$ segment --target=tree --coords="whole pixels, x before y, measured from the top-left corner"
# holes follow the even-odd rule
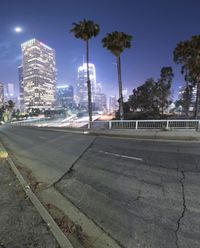
[[[156,83],[154,79],[152,78],[148,79],[147,79],[144,84],[133,90],[133,94],[129,96],[129,100],[128,101],[131,108],[131,109],[135,111],[138,110],[143,113],[147,113],[153,115],[158,115],[159,113],[158,97],[158,93],[156,90]]]
[[[20,117],[20,110],[18,108],[15,112],[15,117],[18,121]]]
[[[152,78],[147,79],[144,84],[133,90],[133,94],[129,97],[129,104],[132,109],[132,110],[136,111],[138,110],[143,113],[146,113],[152,116],[157,116],[161,113],[163,117],[164,113],[164,110],[169,106],[170,102],[170,92],[173,75],[172,68],[170,67],[162,67],[160,77],[157,81]]]
[[[0,109],[0,121],[3,121],[3,115],[5,111],[5,107],[2,105]]]
[[[131,46],[131,41],[133,37],[130,35],[126,34],[122,32],[114,31],[116,32],[108,33],[102,40],[103,47],[108,49],[113,54],[116,56],[117,64],[118,78],[119,96],[119,105],[120,119],[122,120],[124,119],[123,100],[122,88],[121,69],[121,61],[120,56],[122,52],[123,52],[125,48],[130,48]]]
[[[77,22],[79,23],[74,23],[71,25],[75,26],[69,31],[72,32],[77,39],[81,39],[85,42],[86,46],[86,54],[87,72],[87,80],[88,98],[88,103],[89,121],[89,129],[92,121],[92,111],[91,92],[91,85],[89,71],[89,41],[92,37],[96,37],[98,34],[100,30],[100,29],[99,25],[90,20],[88,20],[82,19],[84,20]]]
[[[11,121],[12,117],[12,115],[15,104],[12,100],[9,100],[7,103],[6,108],[8,111],[8,121]]]
[[[192,36],[190,40],[182,41],[178,43],[173,53],[174,62],[178,64],[181,64],[181,73],[187,76],[187,79],[197,87],[196,98],[195,109],[194,116],[197,120],[198,116],[199,108],[200,87],[200,35],[196,36]]]
[[[156,84],[157,91],[159,103],[159,107],[161,111],[162,117],[164,114],[164,109],[168,107],[170,103],[169,97],[171,92],[170,92],[173,76],[173,72],[171,67],[162,67],[161,70],[160,78]]]

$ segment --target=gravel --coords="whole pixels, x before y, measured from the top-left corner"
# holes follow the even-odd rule
[[[57,242],[48,228],[46,224],[42,219],[30,201],[26,196],[21,186],[11,170],[6,160],[0,160],[0,248],[31,248],[35,247],[40,248],[60,248]]]

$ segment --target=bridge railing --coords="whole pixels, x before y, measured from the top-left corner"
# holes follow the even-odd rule
[[[200,120],[125,120],[121,121],[117,120],[115,121],[109,121],[109,129],[154,129],[197,129],[200,124]]]
[[[108,121],[94,121],[90,123],[91,128],[94,129],[133,129],[137,130],[148,129],[162,130],[179,129],[200,129],[200,120],[112,120]],[[51,119],[42,118],[42,119],[26,121],[14,122],[13,121],[12,125],[26,126],[55,127],[59,127],[80,128],[88,128],[88,125],[89,126],[87,121],[80,121],[76,120],[70,121],[64,125],[61,124],[63,123],[53,123]]]

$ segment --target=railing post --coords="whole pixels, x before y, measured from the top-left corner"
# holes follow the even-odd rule
[[[88,123],[88,129],[91,129],[91,124],[89,120]]]
[[[198,120],[197,128],[196,131],[200,132],[200,120]]]
[[[138,130],[138,121],[136,121],[135,129]]]
[[[167,120],[166,127],[166,129],[169,129],[169,120]]]
[[[109,121],[109,129],[112,129],[112,123],[113,122]]]

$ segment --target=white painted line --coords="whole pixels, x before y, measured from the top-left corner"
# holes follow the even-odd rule
[[[52,131],[59,132],[71,133],[78,134],[89,134],[89,132],[87,131],[79,131],[67,130],[59,129],[61,130],[57,129],[44,128],[44,130]]]
[[[103,153],[107,155],[112,155],[113,156],[125,158],[133,160],[143,161],[143,159],[141,158],[128,156],[114,153],[104,151],[100,150],[99,152]]]
[[[48,138],[41,136],[38,137],[41,139],[48,139]]]

